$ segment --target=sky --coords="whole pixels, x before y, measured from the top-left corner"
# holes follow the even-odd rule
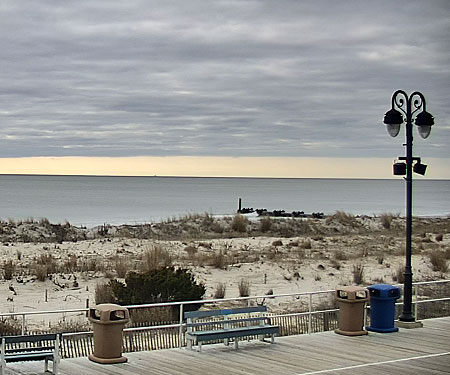
[[[262,0],[143,0],[109,1],[2,0],[0,4],[0,173],[238,176],[291,177],[340,177],[391,178],[394,158],[404,155],[404,127],[397,138],[389,137],[382,122],[384,113],[390,109],[392,93],[401,88],[409,94],[417,90],[424,94],[428,111],[436,118],[430,137],[424,141],[414,132],[414,153],[428,164],[427,178],[450,178],[450,8],[448,0],[377,0],[334,1]]]

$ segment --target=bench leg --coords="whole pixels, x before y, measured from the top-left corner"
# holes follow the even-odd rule
[[[58,358],[54,358],[53,363],[53,375],[58,375],[59,371],[59,367],[60,361],[59,355]]]
[[[229,344],[229,340],[230,339],[226,338],[224,340],[224,345],[228,346]]]
[[[234,343],[235,350],[236,349],[238,349],[238,341],[239,341],[238,337],[236,337]]]
[[[260,335],[258,336],[259,340],[260,341],[264,341],[264,335]]]
[[[0,364],[0,374],[3,375],[5,374],[5,371],[6,363],[2,357]]]
[[[44,372],[48,372],[48,358],[45,358],[44,371]]]
[[[275,337],[273,333],[271,336],[271,344],[274,344],[274,337]]]
[[[187,348],[190,350],[192,350],[192,341],[194,340],[190,339],[187,339]]]
[[[201,352],[202,346],[201,340],[199,343],[198,341],[198,345],[197,343],[199,350],[199,352]]]

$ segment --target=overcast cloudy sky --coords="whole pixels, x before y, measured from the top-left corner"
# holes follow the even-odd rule
[[[383,115],[390,108],[391,94],[397,89],[422,91],[427,100],[427,110],[437,118],[430,137],[427,141],[415,136],[415,152],[425,158],[450,158],[450,4],[448,0],[325,1],[165,0],[89,1],[3,0],[0,4],[0,158],[52,156],[114,157],[122,156],[195,156],[381,158],[403,155],[403,133],[397,139],[389,138],[382,124]]]

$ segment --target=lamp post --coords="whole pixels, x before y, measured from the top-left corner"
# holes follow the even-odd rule
[[[417,126],[419,134],[424,139],[429,136],[434,120],[433,116],[426,111],[426,102],[422,93],[415,91],[409,97],[403,90],[397,90],[392,97],[391,109],[384,115],[384,123],[386,124],[388,133],[393,137],[397,136],[400,130],[400,126],[405,122],[406,130],[406,157],[399,157],[399,159],[407,163],[394,163],[394,175],[406,175],[406,260],[404,276],[404,300],[402,313],[398,319],[403,322],[414,322],[415,318],[412,312],[412,269],[411,265],[412,249],[412,190],[413,172],[425,175],[426,165],[422,164],[420,158],[413,157],[412,153],[413,137],[413,123]]]

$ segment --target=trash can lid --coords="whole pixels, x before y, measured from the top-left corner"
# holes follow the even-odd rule
[[[368,291],[366,288],[357,286],[341,286],[336,288],[336,296],[337,298],[354,300],[358,299],[368,299]]]
[[[99,304],[90,308],[89,320],[98,322],[99,321],[106,322],[110,322],[129,321],[129,313],[128,309],[122,306],[114,304]]]
[[[375,284],[367,287],[370,291],[371,289],[387,291],[395,289],[394,290],[400,289],[398,287],[388,284]]]
[[[105,304],[107,303],[103,304],[99,304],[92,307],[92,309],[94,309],[100,311],[124,311],[128,309],[124,307],[116,304],[109,303]]]
[[[373,285],[368,287],[368,288],[370,292],[370,297],[373,298],[378,299],[382,299],[391,298],[396,299],[400,298],[401,291],[400,288],[389,284],[377,284]]]

